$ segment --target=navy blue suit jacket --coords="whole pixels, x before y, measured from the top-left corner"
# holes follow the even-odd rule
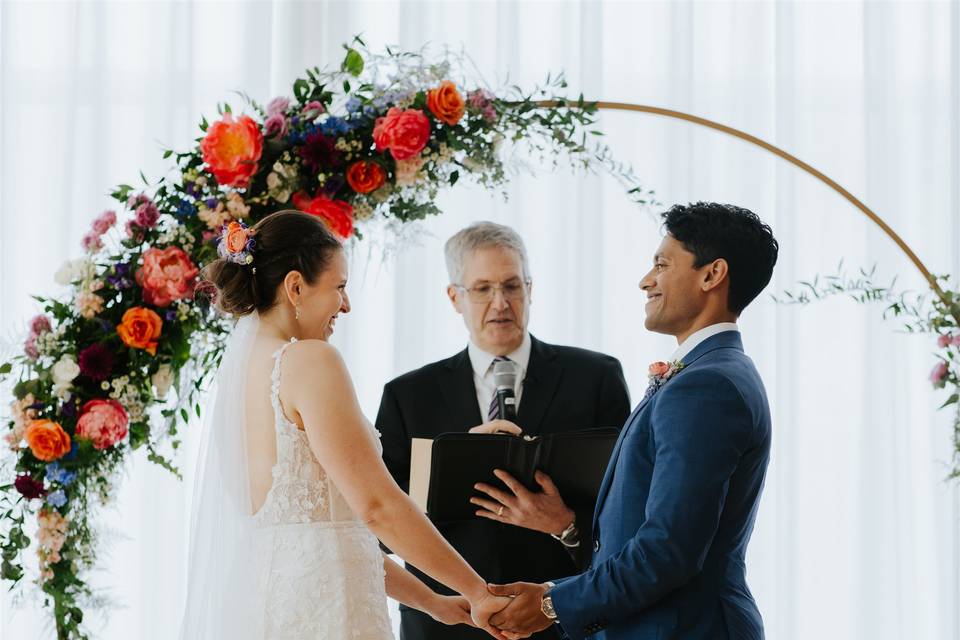
[[[628,419],[613,453],[599,495],[594,518],[592,568],[579,576],[559,580],[551,593],[562,631],[575,640],[594,634],[605,640],[682,639],[688,640],[763,639],[762,618],[745,581],[745,552],[752,531],[769,457],[772,422],[765,390],[753,362],[745,355],[739,332],[727,331],[708,338],[683,359],[685,365],[651,397],[640,404]]]

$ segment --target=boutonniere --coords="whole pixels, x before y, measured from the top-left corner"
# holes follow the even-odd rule
[[[649,365],[648,372],[649,386],[654,389],[658,389],[681,370],[685,367],[684,363],[678,359],[670,362],[657,361]]]

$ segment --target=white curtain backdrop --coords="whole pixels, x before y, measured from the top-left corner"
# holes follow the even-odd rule
[[[105,194],[115,184],[163,174],[162,146],[187,147],[197,135],[201,114],[211,119],[220,100],[240,108],[239,89],[263,102],[288,90],[304,67],[340,63],[343,43],[360,32],[373,49],[389,43],[413,50],[430,41],[465,47],[485,76],[531,86],[552,71],[565,70],[573,95],[663,106],[718,120],[778,144],[832,176],[884,216],[936,273],[960,273],[960,15],[957,3],[539,2],[319,2],[61,3],[4,1],[0,6],[0,331],[6,342],[18,340],[35,308],[30,293],[55,293],[52,275],[63,259],[80,255],[79,239],[97,213],[114,205]],[[935,347],[928,338],[904,335],[876,309],[837,299],[804,308],[778,306],[765,295],[741,318],[745,341],[767,384],[774,417],[774,451],[747,569],[770,639],[960,639],[960,514],[957,485],[945,482],[951,420],[926,380]],[[389,378],[464,348],[467,333],[445,298],[442,241],[471,220],[490,219],[515,226],[528,242],[535,282],[531,330],[544,340],[605,351],[621,359],[635,400],[643,391],[647,363],[670,355],[671,340],[644,332],[639,280],[661,235],[654,214],[633,207],[614,181],[604,177],[539,172],[513,181],[509,202],[466,186],[440,198],[445,215],[425,223],[418,245],[384,261],[374,245],[362,244],[353,255],[352,314],[339,324],[336,339],[354,374],[364,409],[374,417],[383,385]],[[748,206],[772,224],[783,249],[769,294],[835,268],[842,257],[850,267],[878,265],[879,277],[922,290],[924,283],[896,247],[849,204],[805,174],[745,143],[677,121],[636,114],[604,113],[600,120],[618,159],[631,162],[663,204],[712,199]],[[87,620],[95,638],[159,640],[174,637],[182,600],[194,433],[182,459],[184,484],[137,456],[104,520],[106,556],[94,579],[118,605]],[[5,594],[0,601],[0,638],[53,638],[37,601],[14,602]]]

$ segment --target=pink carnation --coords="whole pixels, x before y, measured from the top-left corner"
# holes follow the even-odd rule
[[[38,335],[51,331],[51,324],[49,318],[41,313],[30,320],[30,332],[34,335]]]
[[[111,210],[106,210],[94,220],[92,227],[94,233],[101,236],[107,232],[116,222],[117,218],[115,212]]]
[[[271,137],[277,136],[281,137],[286,134],[287,126],[287,121],[285,117],[282,113],[274,113],[267,118],[264,124],[264,131],[266,136]]]
[[[95,449],[107,449],[121,440],[127,435],[129,420],[128,414],[119,402],[113,399],[96,399],[88,402],[83,406],[76,428],[76,437],[92,440]]]
[[[192,296],[196,278],[199,272],[186,253],[178,247],[172,246],[165,249],[152,248],[143,253],[142,266],[136,273],[136,281],[143,289],[143,298],[146,303],[160,307],[167,307],[174,301]]]
[[[952,342],[952,337],[948,334],[938,336],[937,343],[938,347],[943,348],[949,347]]]
[[[284,114],[289,109],[290,101],[288,97],[280,96],[271,100],[268,104],[266,110],[268,116],[273,116],[279,114]]]
[[[91,231],[84,235],[82,239],[82,246],[85,251],[93,253],[102,249],[103,245],[99,235]]]
[[[949,371],[948,364],[942,361],[935,366],[930,375],[930,382],[937,388],[943,388],[945,385],[945,381]]]
[[[302,112],[303,116],[308,119],[317,117],[325,111],[324,105],[318,101],[311,101],[304,105]]]
[[[134,222],[142,228],[150,229],[156,226],[159,216],[159,212],[155,204],[151,200],[141,204],[136,208],[134,216]]]

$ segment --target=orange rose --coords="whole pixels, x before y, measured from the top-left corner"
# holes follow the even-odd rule
[[[225,186],[246,187],[251,177],[256,173],[263,146],[263,136],[257,124],[248,116],[241,116],[235,120],[231,113],[227,113],[222,120],[211,124],[200,146],[207,169],[213,173],[220,184]]]
[[[670,369],[670,365],[667,363],[662,361],[658,361],[649,365],[648,370],[648,374],[651,376],[662,376],[666,374]]]
[[[60,458],[71,450],[71,441],[69,436],[58,423],[46,419],[32,420],[25,430],[24,436],[34,456],[41,461],[51,462]]]
[[[248,242],[250,233],[247,228],[235,221],[228,224],[225,235],[225,240],[226,248],[229,253],[239,253],[245,250]]]
[[[438,88],[430,90],[427,95],[427,105],[430,111],[441,121],[452,126],[458,123],[464,114],[465,106],[465,101],[452,82],[444,80]]]
[[[346,179],[350,187],[357,193],[364,194],[374,191],[383,185],[386,179],[386,174],[382,167],[376,162],[358,161],[351,165],[347,171],[346,175]]]
[[[353,209],[350,204],[342,201],[332,200],[322,195],[311,199],[307,194],[301,191],[295,194],[292,199],[294,206],[301,211],[320,217],[331,231],[343,240],[348,239],[353,232]]]
[[[117,326],[117,332],[124,344],[133,348],[143,349],[152,355],[156,354],[158,344],[157,341],[160,336],[163,322],[159,315],[149,309],[142,307],[132,307],[124,313],[121,324]]]

